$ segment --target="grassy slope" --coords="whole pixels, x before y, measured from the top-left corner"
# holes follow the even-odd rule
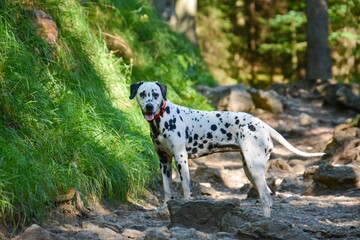
[[[65,192],[72,187],[76,187],[85,199],[94,193],[98,198],[113,201],[125,200],[129,193],[135,195],[151,182],[157,170],[157,162],[148,132],[148,128],[134,102],[128,100],[128,86],[132,81],[145,80],[157,80],[169,85],[169,97],[176,102],[204,109],[209,108],[205,100],[194,92],[193,84],[200,83],[213,84],[198,53],[186,40],[172,32],[156,18],[149,5],[141,1],[104,1],[81,1],[81,6],[77,1],[67,0],[45,0],[37,2],[32,6],[50,13],[57,23],[60,33],[56,46],[50,46],[38,37],[26,6],[19,0],[5,0],[0,3],[0,219],[17,224],[35,218],[40,219],[53,204],[53,199],[57,194]],[[102,31],[123,36],[131,47],[135,56],[135,65],[110,55],[101,36]]]

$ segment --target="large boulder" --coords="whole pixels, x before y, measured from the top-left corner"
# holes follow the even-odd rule
[[[64,240],[66,239],[61,236],[59,236],[48,231],[44,229],[38,225],[37,224],[33,224],[24,231],[21,235],[14,238],[12,239],[15,240]]]
[[[307,233],[293,226],[290,222],[286,220],[270,219],[264,219],[262,220],[243,224],[237,231],[237,237],[240,239],[257,239],[282,240],[289,239],[296,240],[311,239],[311,236]]]
[[[332,193],[341,190],[346,190],[360,187],[360,167],[354,166],[334,166],[330,164],[323,164],[318,167],[314,167],[307,169],[304,173],[304,178],[308,183],[305,190],[305,195],[320,195]]]
[[[323,96],[325,100],[325,102],[331,105],[336,105],[341,107],[344,106],[351,108],[358,112],[360,112],[360,86],[357,84],[341,84],[343,83],[330,84],[326,83],[328,84],[321,85],[317,87],[317,89]]]
[[[239,200],[216,201],[209,199],[203,200],[202,199],[198,200],[185,201],[179,200],[172,200],[168,202],[168,206],[170,215],[171,227],[175,227],[176,226],[181,227],[194,228],[198,230],[206,232],[210,232],[219,231],[219,222],[223,215],[230,212],[235,212],[237,208],[240,204]]]
[[[47,13],[39,9],[33,9],[31,11],[36,26],[37,32],[43,39],[45,41],[51,44],[56,44],[57,39],[59,33],[58,28],[56,23],[49,13]]]
[[[334,130],[334,134],[332,142],[328,144],[325,150],[326,154],[323,156],[323,160],[330,163],[335,164],[347,164],[351,163],[356,165],[360,165],[360,117],[351,122],[350,119],[347,123],[336,126]]]
[[[328,164],[324,164],[319,166],[316,170],[313,177],[314,182],[322,184],[332,189],[348,189],[360,187],[360,168],[353,166],[335,166]]]
[[[254,88],[250,88],[248,91],[251,95],[256,107],[265,110],[272,112],[277,114],[283,112],[283,105],[278,95],[275,91],[271,90],[267,91],[259,90]]]
[[[222,86],[206,91],[205,93],[209,98],[214,106],[216,106],[217,110],[225,111],[242,112],[247,112],[255,108],[251,95],[249,94],[247,90],[241,83],[237,85],[229,86]]]

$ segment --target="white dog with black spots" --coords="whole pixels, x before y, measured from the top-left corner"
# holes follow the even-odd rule
[[[240,151],[243,156],[243,166],[246,175],[259,194],[263,215],[270,218],[273,199],[272,192],[267,185],[265,176],[266,164],[273,149],[272,138],[294,153],[306,157],[315,157],[324,155],[324,153],[309,153],[298,150],[282,137],[279,133],[259,119],[247,113],[239,112],[205,111],[196,110],[174,104],[166,99],[166,86],[157,82],[139,82],[131,85],[130,99],[136,98],[144,116],[151,128],[151,136],[157,153],[159,157],[165,195],[164,204],[172,198],[171,186],[172,176],[172,159],[175,159],[182,184],[184,199],[191,199],[190,179],[188,165],[188,159],[196,158],[217,152]]]

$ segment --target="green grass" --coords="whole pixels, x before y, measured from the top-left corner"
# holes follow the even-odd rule
[[[115,202],[124,201],[130,195],[135,198],[147,186],[153,182],[154,175],[158,173],[158,163],[149,134],[149,129],[134,101],[129,101],[129,84],[135,81],[157,80],[169,85],[169,98],[175,102],[203,109],[210,109],[206,99],[196,93],[193,86],[197,84],[214,84],[196,48],[187,42],[185,38],[169,30],[167,26],[158,20],[148,2],[138,1],[80,1],[81,5],[75,1],[65,0],[45,0],[36,2],[35,7],[50,13],[57,23],[60,31],[56,46],[47,45],[37,34],[28,10],[21,1],[5,0],[0,3],[0,221],[15,226],[35,219],[42,220],[49,208],[54,206],[54,197],[65,192],[70,188],[75,187],[85,200],[94,195],[100,199]],[[131,47],[135,56],[133,62],[116,57],[108,51],[105,43],[101,36],[102,31],[123,36]]]

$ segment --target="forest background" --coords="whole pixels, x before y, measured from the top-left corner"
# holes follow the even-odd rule
[[[196,39],[189,39],[182,34],[172,30],[155,10],[152,2],[143,0],[80,0],[1,0],[0,5],[0,218],[3,224],[13,228],[33,220],[41,221],[49,210],[55,207],[56,198],[72,189],[76,189],[86,203],[95,198],[110,203],[116,203],[131,198],[139,198],[146,187],[160,184],[157,159],[149,135],[149,130],[134,102],[130,102],[128,89],[130,82],[156,80],[168,86],[169,98],[176,103],[207,110],[212,109],[207,99],[196,92],[195,86],[243,83],[252,86],[266,88],[275,83],[286,83],[306,78],[306,5],[304,1],[265,1],[256,0],[236,1],[204,0],[198,2],[194,19]],[[333,80],[341,82],[359,82],[360,61],[359,36],[360,5],[358,1],[332,0],[328,2],[329,32],[328,40],[331,54]],[[41,24],[40,19],[51,20],[49,24]]]

